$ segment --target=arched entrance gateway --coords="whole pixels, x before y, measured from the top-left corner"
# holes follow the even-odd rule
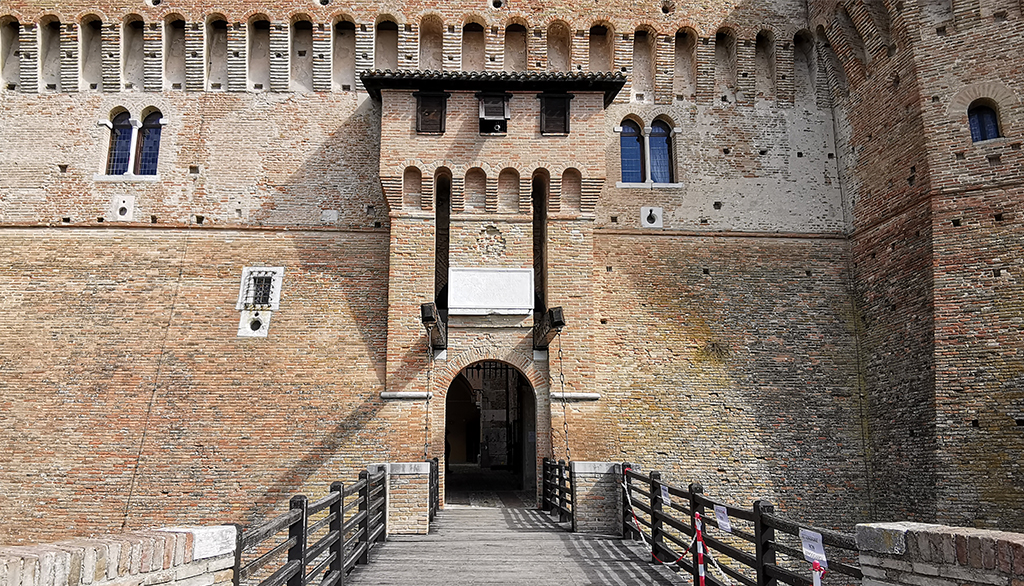
[[[535,492],[537,463],[537,403],[534,389],[526,375],[510,364],[494,360],[482,360],[466,366],[453,379],[447,391],[445,403],[446,502],[458,502],[464,499],[466,493],[513,491]]]

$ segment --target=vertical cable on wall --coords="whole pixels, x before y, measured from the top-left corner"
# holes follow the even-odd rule
[[[187,256],[189,233],[186,229],[181,257],[179,263],[179,271],[172,296],[169,313],[162,342],[151,394],[142,428],[142,433],[133,469],[124,511],[124,515],[121,527],[124,531],[127,527],[131,504],[147,436],[152,412],[159,388],[162,369],[166,349],[183,275],[185,260]]]

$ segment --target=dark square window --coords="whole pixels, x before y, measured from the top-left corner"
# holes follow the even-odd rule
[[[541,130],[543,134],[569,134],[569,101],[572,96],[560,95],[546,95],[542,94],[538,97],[541,99],[541,114],[540,118]]]
[[[273,277],[269,276],[254,276],[252,279],[252,306],[265,306],[270,305],[271,293]]]
[[[413,95],[417,96],[417,132],[422,133],[445,133],[446,106],[446,101],[449,96],[447,93],[424,93],[420,92]]]

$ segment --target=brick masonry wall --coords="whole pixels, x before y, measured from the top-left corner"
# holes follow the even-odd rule
[[[598,292],[595,320],[598,403],[575,404],[569,413],[574,459],[610,459],[616,455],[645,471],[660,470],[666,482],[679,486],[699,481],[710,495],[746,506],[756,498],[769,498],[782,509],[824,526],[844,526],[867,515],[863,430],[864,402],[858,393],[854,312],[850,294],[850,276],[846,268],[847,243],[841,240],[799,238],[679,237],[597,231],[595,252]]]
[[[620,535],[622,530],[622,490],[621,486],[622,472],[621,464],[602,462],[589,462],[575,461],[570,463],[570,475],[572,486],[573,516],[573,531],[609,535]]]
[[[386,465],[388,475],[387,534],[425,534],[429,532],[429,463],[412,462],[414,463],[393,463],[368,467],[372,472]]]
[[[401,405],[382,403],[387,234],[379,232],[226,231],[200,228],[181,230],[52,228],[8,230],[0,241],[4,262],[0,271],[16,296],[3,295],[0,356],[0,432],[6,445],[19,446],[0,455],[3,525],[0,542],[13,543],[137,527],[202,522],[238,522],[248,527],[285,509],[290,494],[321,494],[333,480],[350,478],[371,459],[383,459],[403,444],[399,437],[423,426],[406,425]],[[274,315],[267,338],[237,338],[238,314],[235,307],[243,265],[285,266],[280,309]]]
[[[937,586],[1021,586],[1024,582],[1024,534],[916,523],[876,523],[856,526],[860,566],[864,575],[863,586],[888,586],[925,584]]]
[[[21,88],[0,90],[0,272],[8,286],[0,296],[0,438],[19,449],[0,456],[3,525],[0,540],[18,541],[180,521],[252,521],[282,507],[287,495],[352,473],[368,460],[421,457],[425,434],[436,453],[443,444],[443,402],[379,401],[383,390],[444,391],[459,369],[484,358],[505,360],[524,372],[536,391],[538,459],[562,445],[562,406],[550,404],[554,362],[532,359],[531,319],[467,321],[429,374],[417,304],[433,299],[431,200],[422,198],[419,212],[389,207],[407,165],[423,163],[425,186],[437,167],[485,166],[492,181],[505,166],[523,169],[577,167],[584,179],[581,210],[560,207],[549,223],[548,305],[563,305],[571,325],[560,338],[567,391],[598,392],[602,400],[566,406],[575,459],[629,460],[662,468],[671,482],[696,481],[740,501],[767,495],[819,522],[838,524],[889,510],[901,516],[1020,526],[1022,473],[1012,456],[1020,447],[1020,342],[1015,274],[1021,155],[1020,9],[1010,6],[1002,16],[989,2],[960,2],[947,22],[931,22],[915,3],[849,5],[853,27],[841,24],[832,0],[714,4],[605,1],[599,10],[563,3],[493,10],[488,3],[409,1],[390,9],[399,26],[401,68],[417,66],[417,23],[427,14],[443,21],[446,70],[459,68],[460,25],[468,19],[485,23],[488,71],[502,70],[502,30],[513,20],[528,25],[528,69],[545,70],[547,25],[562,19],[571,31],[573,66],[586,72],[589,29],[595,22],[609,26],[615,68],[631,78],[610,109],[602,110],[595,94],[574,99],[573,136],[538,144],[528,96],[517,96],[511,139],[486,140],[472,133],[472,97],[452,97],[452,134],[428,144],[412,137],[411,103],[388,109],[355,91],[288,92],[288,26],[293,17],[309,15],[318,52],[337,17],[355,20],[355,69],[372,69],[378,3],[293,0],[257,7],[235,3],[62,2],[58,10],[34,0],[12,0],[0,12],[29,25],[54,15],[74,29],[90,13],[104,20],[100,90],[73,91],[75,63],[61,62],[62,92],[47,91],[36,68],[36,29],[22,28]],[[154,106],[165,116],[158,181],[102,181],[110,131],[95,123],[122,107],[137,117]],[[228,89],[246,88],[242,33],[251,16],[271,19],[270,92],[205,91],[203,21],[216,11],[229,21]],[[118,23],[137,13],[146,23],[145,89],[155,88],[163,45],[155,36],[165,19],[186,19],[186,91],[123,91]],[[630,115],[646,125],[659,116],[674,127],[675,186],[621,189],[617,126]],[[285,266],[284,294],[267,340],[238,340],[233,307],[241,266]],[[530,226],[521,193],[519,212],[453,219],[453,259],[485,260],[474,239],[491,223],[508,239],[508,264],[529,266]],[[970,144],[964,108],[973,95],[993,97],[999,106],[1004,138]],[[649,29],[654,49],[653,97],[631,103],[633,32]],[[695,92],[680,96],[671,72],[676,32],[684,26],[697,33]],[[758,96],[753,41],[761,30],[776,36],[777,89]],[[738,58],[733,88],[715,68],[715,33],[722,26],[736,33]],[[816,34],[811,79],[799,82],[795,34]],[[664,207],[665,230],[640,230],[641,205]],[[131,228],[111,227],[116,200],[135,198]],[[315,56],[313,86],[324,89],[331,52]],[[39,502],[55,512],[44,524],[33,518]],[[75,44],[66,26],[61,44]]]
[[[991,528],[1024,528],[1024,472],[1020,456],[1024,451],[1024,345],[1019,334],[1024,313],[1024,256],[1020,244],[1024,231],[1019,210],[1024,197],[1024,188],[976,191],[937,198],[933,204],[936,373],[936,420],[938,440],[938,517],[949,522]],[[964,291],[970,291],[970,299],[965,299]]]
[[[1017,367],[1024,349],[1012,321],[1017,315],[1015,276],[1018,219],[1007,210],[1019,207],[1024,166],[1021,150],[1021,39],[1020,7],[984,2],[959,3],[945,12],[936,4],[848,7],[856,32],[836,25],[836,2],[811,2],[811,21],[822,24],[849,81],[844,91],[832,91],[836,104],[846,112],[849,148],[856,156],[844,175],[854,220],[853,245],[857,300],[864,330],[860,353],[870,405],[870,481],[876,514],[894,510],[906,518],[1021,530],[1022,472],[1010,455],[1021,450],[1020,397]],[[1001,138],[974,143],[968,125],[968,106],[979,97],[998,109]],[[861,41],[866,48],[859,57],[855,46]]]
[[[88,539],[76,539],[39,545],[0,548],[0,586],[129,586],[141,584],[176,586],[227,586],[232,584],[235,562],[236,526],[212,526],[193,528],[174,528],[106,535]]]

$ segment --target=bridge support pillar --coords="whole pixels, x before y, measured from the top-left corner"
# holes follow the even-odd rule
[[[622,476],[622,464],[606,462],[574,462],[570,463],[573,510],[573,531],[584,533],[594,533],[608,535],[621,535],[622,527],[622,489],[620,483]]]
[[[385,471],[387,492],[387,534],[428,534],[431,510],[430,506],[432,493],[430,485],[432,476],[429,462],[372,464],[366,468],[372,472]]]

